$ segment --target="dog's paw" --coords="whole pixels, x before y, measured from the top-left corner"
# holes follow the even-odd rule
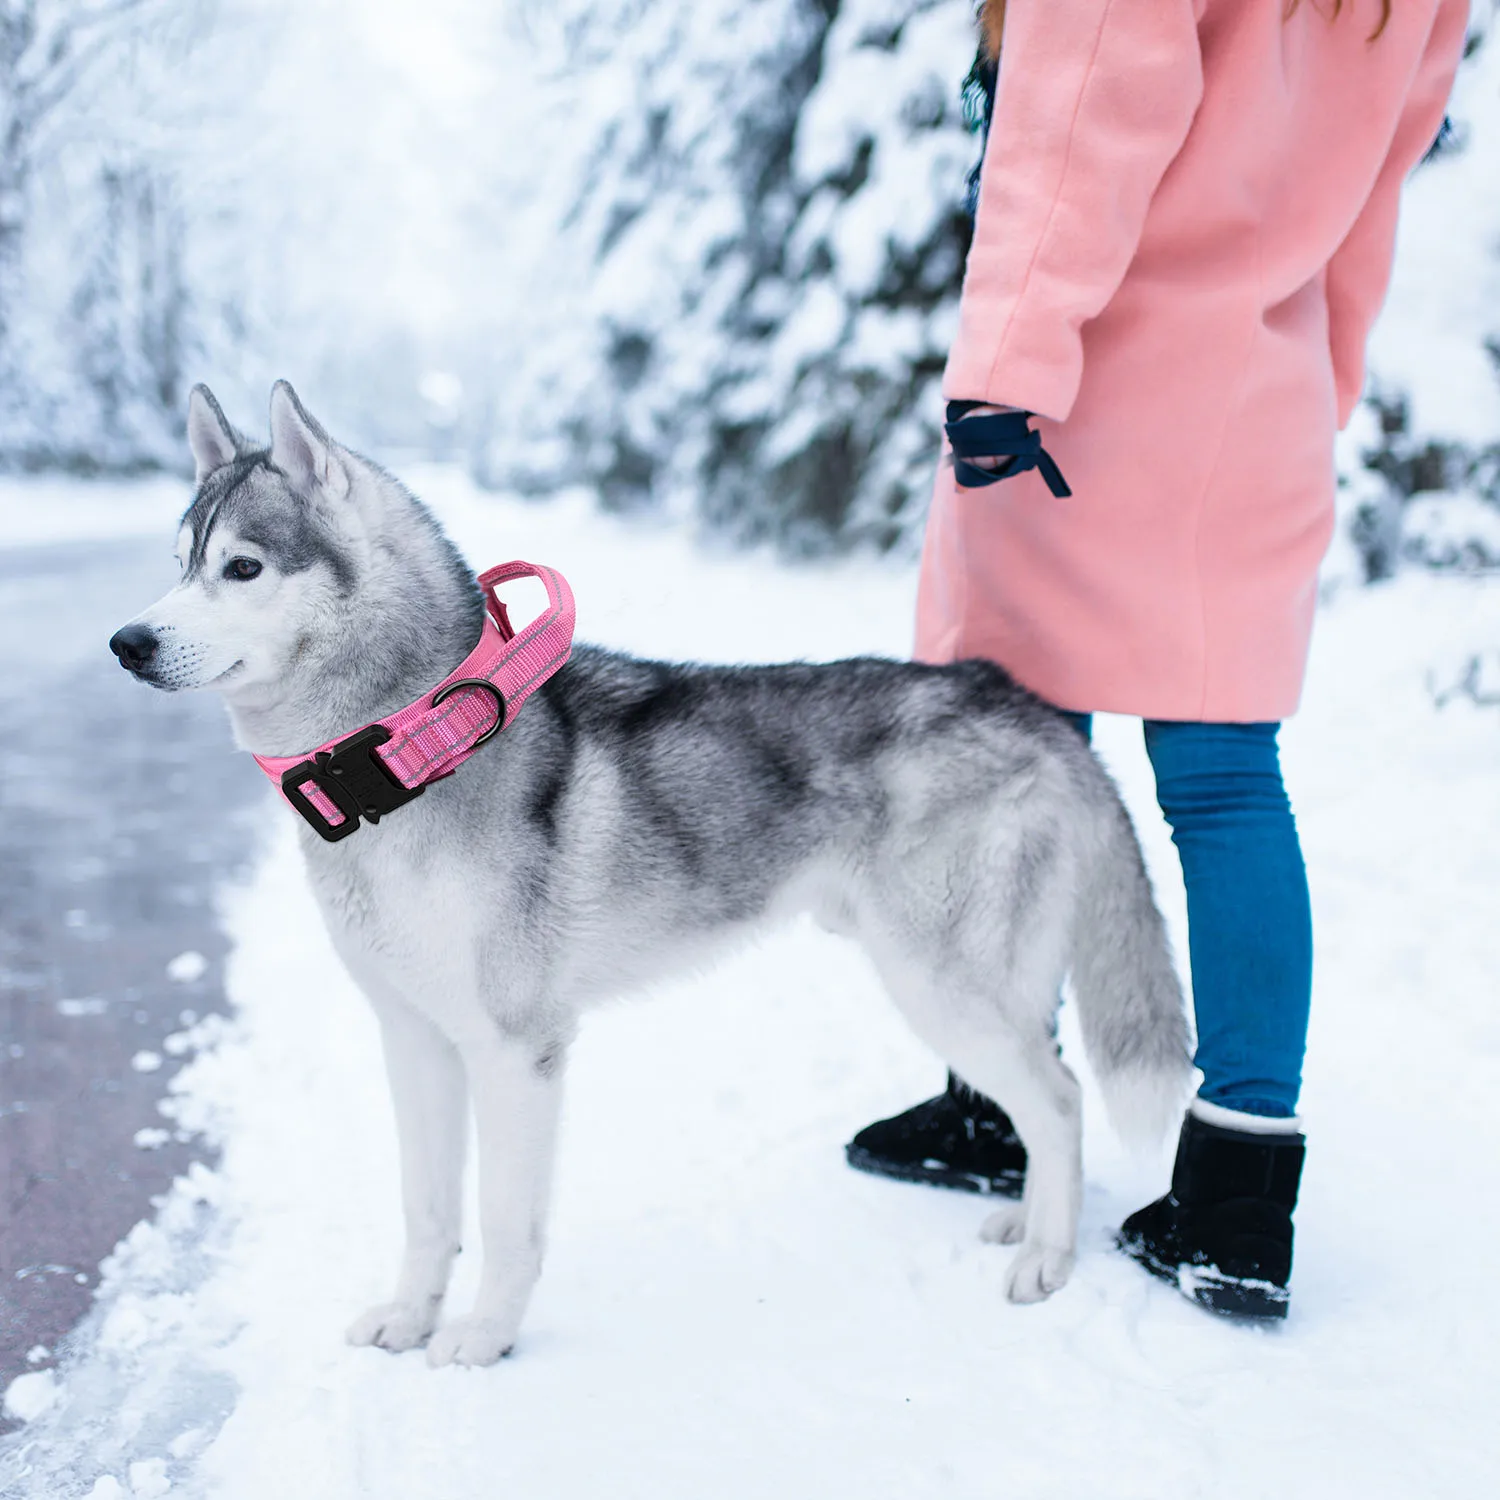
[[[1065,1284],[1074,1265],[1074,1254],[1069,1250],[1043,1245],[1022,1245],[1011,1266],[1006,1287],[1006,1295],[1013,1303],[1035,1303],[1045,1299]]]
[[[1024,1237],[1026,1212],[1023,1203],[1013,1203],[990,1214],[980,1227],[980,1238],[986,1242],[1000,1244],[1018,1244]]]
[[[436,1305],[392,1302],[371,1308],[352,1323],[346,1331],[346,1340],[354,1346],[376,1346],[394,1352],[403,1352],[419,1346],[428,1339],[436,1323]]]
[[[451,1364],[469,1366],[483,1366],[492,1364],[511,1352],[515,1339],[515,1330],[498,1319],[472,1315],[457,1319],[441,1328],[430,1340],[427,1350],[428,1364],[435,1368]]]

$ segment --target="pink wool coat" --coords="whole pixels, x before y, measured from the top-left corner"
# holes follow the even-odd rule
[[[945,396],[1028,408],[1075,494],[1057,501],[1035,471],[984,489],[957,488],[949,462],[940,468],[926,536],[918,601],[917,657],[937,662],[984,655],[1058,706],[1170,719],[1242,722],[1286,718],[1299,700],[1314,607],[1316,574],[1333,527],[1333,438],[1361,395],[1365,342],[1388,285],[1401,183],[1438,133],[1463,41],[1470,0],[1397,0],[1378,40],[1379,0],[1347,0],[1335,19],[1326,0],[1306,0],[1287,18],[1284,0],[1009,0],[995,108]]]

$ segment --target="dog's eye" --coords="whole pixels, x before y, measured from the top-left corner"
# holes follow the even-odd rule
[[[247,581],[256,578],[262,571],[262,564],[257,560],[245,557],[238,557],[230,560],[225,567],[223,576],[228,579]]]

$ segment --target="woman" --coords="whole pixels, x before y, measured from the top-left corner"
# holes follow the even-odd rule
[[[1333,438],[1361,397],[1365,341],[1388,285],[1401,183],[1436,138],[1463,44],[1469,0],[987,0],[982,57],[999,62],[956,338],[944,379],[954,463],[939,470],[920,574],[916,656],[934,662],[989,656],[1088,731],[1093,710],[1138,715],[1184,870],[1201,1087],[1184,1121],[1170,1194],[1125,1221],[1120,1246],[1214,1311],[1285,1317],[1304,1138],[1296,1112],[1311,990],[1311,920],[1302,855],[1280,774],[1275,735],[1301,694],[1320,561],[1333,527]],[[1018,1192],[1026,1156],[1004,1112],[951,1079],[946,1094],[861,1132],[848,1148],[851,1165],[892,1175],[984,1190]]]

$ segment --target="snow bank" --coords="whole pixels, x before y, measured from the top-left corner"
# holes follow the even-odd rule
[[[77,541],[106,542],[136,537],[161,536],[164,554],[175,545],[175,529],[189,498],[181,480],[159,476],[126,484],[90,485],[59,476],[21,477],[0,475],[0,546],[25,546]]]

